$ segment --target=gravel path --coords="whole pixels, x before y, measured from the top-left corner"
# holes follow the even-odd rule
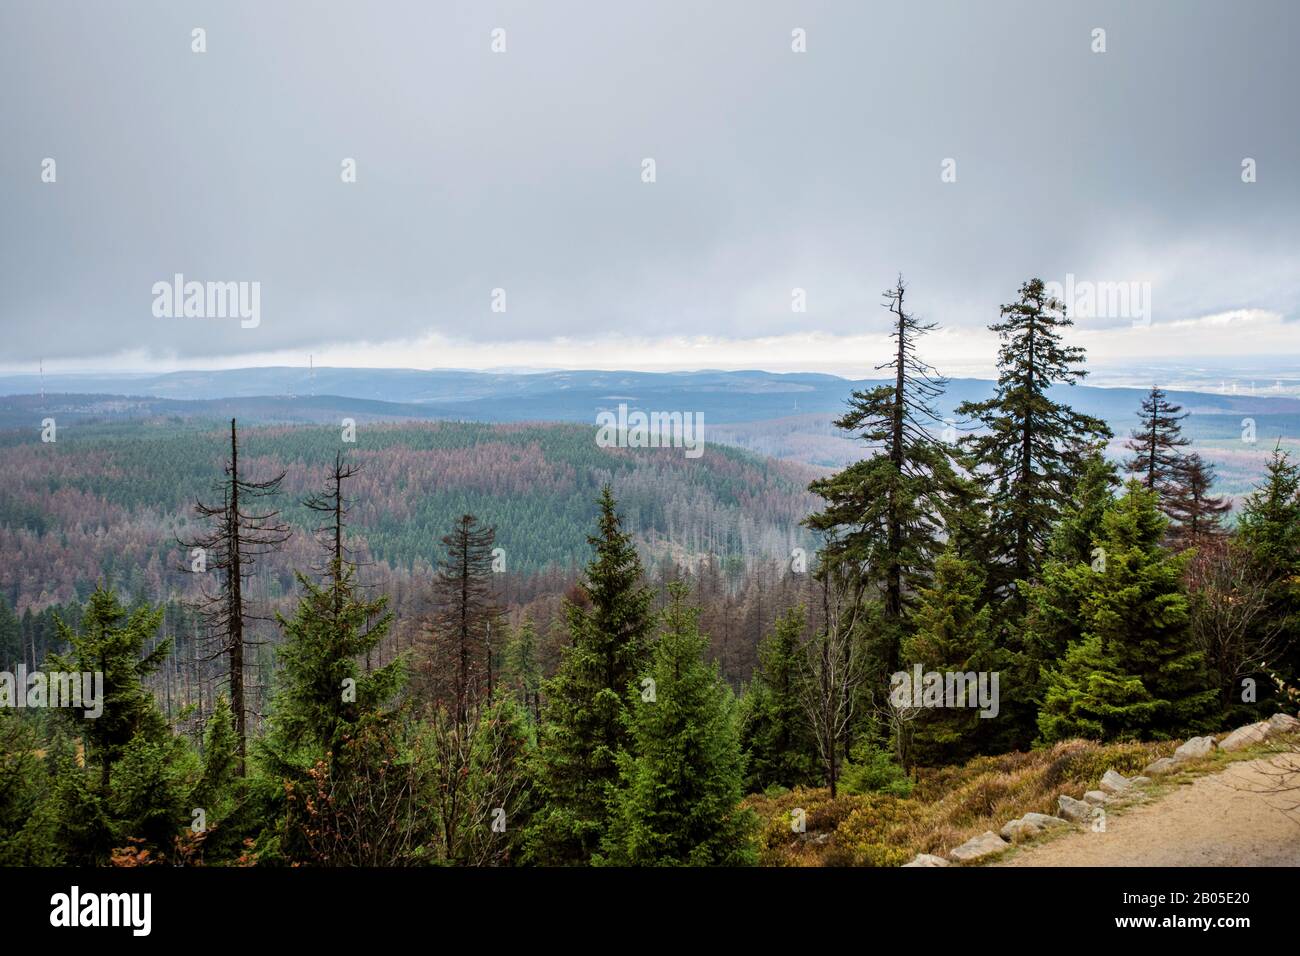
[[[1200,777],[1159,798],[1109,816],[1105,833],[1076,832],[1037,846],[1027,847],[999,866],[1300,866],[1300,753],[1288,753],[1232,764],[1218,773]],[[1289,792],[1280,792],[1278,787],[1290,787]]]

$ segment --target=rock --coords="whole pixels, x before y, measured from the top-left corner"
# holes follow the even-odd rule
[[[1008,848],[1009,844],[993,831],[985,831],[984,833],[969,840],[949,853],[949,859],[955,862],[970,862],[983,859],[1002,852]]]
[[[1086,824],[1091,822],[1093,815],[1093,805],[1063,794],[1058,797],[1059,816],[1073,823]]]
[[[1237,729],[1228,734],[1218,745],[1218,749],[1229,752],[1240,750],[1264,741],[1268,734],[1269,725],[1265,720],[1257,723],[1244,726]]]
[[[1151,783],[1151,778],[1146,776],[1138,776],[1130,780],[1130,786],[1134,788],[1141,787]]]
[[[1107,770],[1100,782],[1100,790],[1110,793],[1118,793],[1128,788],[1130,781],[1122,775],[1113,770]]]
[[[1176,763],[1171,757],[1163,757],[1158,759],[1142,770],[1144,775],[1156,776],[1174,772],[1177,768]]]
[[[1069,827],[1069,822],[1059,817],[1045,814],[1031,812],[1026,814],[1021,818],[1010,821],[1002,827],[1001,834],[1002,838],[1012,843],[1018,843],[1030,839],[1056,827]]]
[[[1213,737],[1208,736],[1192,737],[1175,750],[1172,760],[1176,762],[1208,756],[1215,750],[1216,744]]]
[[[1300,720],[1283,713],[1278,713],[1271,716],[1267,722],[1269,728],[1268,733],[1270,735],[1277,733],[1288,733],[1300,731]]]
[[[1084,801],[1094,806],[1102,806],[1110,802],[1110,798],[1108,794],[1098,789],[1093,791],[1089,791],[1084,794]]]
[[[951,865],[948,860],[936,855],[922,853],[917,855],[911,862],[902,865],[904,867],[947,867]]]

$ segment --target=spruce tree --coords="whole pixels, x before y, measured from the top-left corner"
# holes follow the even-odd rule
[[[635,746],[619,756],[620,781],[612,800],[612,822],[595,863],[644,866],[694,865],[705,866],[743,865],[755,862],[752,812],[742,809],[744,761],[740,746],[735,698],[719,676],[716,664],[704,661],[708,641],[698,628],[699,608],[688,606],[686,586],[674,582],[661,636],[655,646],[649,674],[654,683],[634,701],[630,723]]]
[[[1177,480],[1182,460],[1180,449],[1191,443],[1181,434],[1181,421],[1188,416],[1180,406],[1169,402],[1164,391],[1153,384],[1150,394],[1141,402],[1141,417],[1139,426],[1133,430],[1124,447],[1134,454],[1124,463],[1125,470],[1141,480],[1145,487],[1165,495]]]
[[[1226,533],[1222,523],[1224,517],[1231,509],[1231,503],[1223,497],[1211,494],[1215,479],[1214,467],[1193,452],[1180,460],[1166,496],[1163,500],[1164,510],[1171,520],[1171,537],[1179,548],[1194,547],[1209,539],[1220,537]]]
[[[0,669],[13,669],[16,664],[24,659],[20,622],[4,595],[0,593]]]
[[[427,652],[427,672],[435,701],[448,706],[458,721],[465,723],[480,697],[489,698],[494,680],[491,631],[500,614],[492,592],[492,570],[495,528],[480,526],[475,515],[463,514],[450,532],[441,539],[446,552],[440,564],[433,586],[434,615],[430,630],[431,645]]]
[[[619,777],[619,755],[634,746],[628,716],[640,682],[646,675],[653,624],[653,590],[646,585],[632,535],[623,529],[609,485],[601,489],[598,532],[587,539],[596,552],[585,571],[574,600],[566,600],[565,609],[570,637],[555,677],[544,684],[545,703],[540,748],[539,787],[544,807],[529,841],[534,858],[549,865],[587,862],[607,831],[609,820],[608,802]]]
[[[57,617],[56,628],[68,651],[50,656],[49,670],[103,674],[102,713],[95,717],[86,716],[83,710],[60,711],[69,717],[84,741],[86,762],[99,764],[101,791],[108,794],[113,764],[122,758],[129,743],[138,733],[160,734],[166,731],[152,696],[142,681],[160,667],[171,651],[171,639],[159,641],[151,651],[144,650],[162,624],[163,608],[140,607],[128,614],[113,593],[99,586],[90,596],[78,630],[74,630]]]
[[[1292,462],[1278,443],[1274,450],[1263,481],[1244,501],[1239,524],[1240,541],[1250,554],[1254,572],[1267,586],[1270,609],[1268,618],[1282,627],[1280,664],[1284,678],[1293,683],[1300,679],[1300,465]]]
[[[938,557],[933,586],[922,590],[914,617],[915,631],[904,641],[903,668],[911,676],[913,666],[920,664],[923,672],[991,674],[999,669],[993,641],[991,609],[983,603],[984,572],[976,562],[963,560],[950,550]],[[909,761],[928,766],[959,762],[983,750],[990,738],[990,719],[980,717],[973,685],[964,706],[921,709],[911,724]]]
[[[1169,554],[1161,545],[1168,523],[1157,507],[1156,493],[1131,480],[1124,494],[1105,515],[1098,542],[1100,563],[1089,567],[1092,574],[1081,607],[1082,637],[1068,649],[1064,661],[1049,673],[1038,726],[1045,742],[1081,735],[1103,740],[1176,738],[1208,729],[1217,696],[1189,628],[1189,609],[1182,579],[1186,556]]]
[[[940,420],[934,404],[947,382],[917,356],[918,340],[937,326],[923,322],[904,307],[905,287],[901,275],[894,288],[885,291],[885,306],[891,313],[892,356],[876,368],[890,374],[889,383],[851,393],[848,410],[834,424],[864,442],[869,456],[810,486],[810,490],[825,500],[825,508],[809,517],[805,524],[825,537],[823,562],[855,567],[882,593],[883,618],[875,639],[878,677],[895,669],[909,597],[927,582],[935,555],[940,548],[945,514],[951,507],[958,483],[947,448],[930,431]]]
[[[763,640],[758,649],[759,661],[752,680],[741,702],[742,720],[742,742],[748,757],[747,790],[761,791],[774,786],[793,787],[812,784],[818,777],[816,745],[810,732],[799,685],[801,678],[802,634],[805,627],[805,609],[799,606],[790,609],[776,621],[773,632]]]
[[[1041,279],[1032,279],[1021,286],[1019,301],[1001,306],[1002,320],[989,326],[1001,339],[995,395],[986,401],[962,403],[956,411],[981,426],[980,431],[963,437],[960,443],[972,456],[976,478],[987,494],[991,512],[987,552],[990,584],[995,593],[1004,594],[1018,581],[1033,581],[1044,557],[1053,524],[1067,501],[1074,479],[1081,473],[1084,450],[1098,440],[1110,437],[1110,430],[1103,421],[1080,413],[1048,396],[1054,385],[1078,383],[1085,375],[1083,348],[1062,344],[1062,332],[1073,324],[1060,303],[1048,295]],[[1023,608],[1023,598],[1017,597],[1011,610],[1016,614]]]
[[[364,670],[357,663],[383,642],[394,617],[387,609],[387,597],[367,598],[355,580],[357,569],[345,549],[345,522],[349,511],[344,483],[357,472],[337,460],[325,492],[307,499],[307,506],[330,515],[322,536],[327,560],[319,584],[300,572],[294,572],[302,593],[292,618],[276,615],[286,638],[278,650],[280,669],[265,751],[273,768],[281,774],[297,775],[327,752],[336,754],[342,736],[366,714],[378,711],[396,694],[402,681],[404,664],[399,658],[378,669]]]
[[[530,616],[525,616],[505,647],[505,678],[535,727],[541,723],[541,694],[542,674],[538,654],[536,626]]]

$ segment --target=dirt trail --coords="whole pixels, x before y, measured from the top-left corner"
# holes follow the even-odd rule
[[[1109,816],[1105,832],[1075,832],[1038,846],[1026,847],[999,866],[1300,866],[1300,754],[1289,753],[1231,764],[1220,772],[1198,778],[1165,795]],[[1289,792],[1277,792],[1280,785],[1292,788]]]

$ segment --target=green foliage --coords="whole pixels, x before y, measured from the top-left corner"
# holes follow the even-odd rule
[[[650,668],[653,690],[637,698],[629,720],[635,747],[619,756],[620,787],[611,796],[612,820],[595,863],[648,866],[687,865],[703,866],[751,864],[755,859],[751,833],[755,820],[739,806],[743,795],[743,757],[740,747],[735,698],[718,675],[716,665],[704,662],[707,640],[698,628],[699,608],[686,606],[687,590],[683,584],[670,586],[670,602]]]
[[[515,694],[525,713],[535,725],[540,723],[541,715],[540,704],[542,684],[542,671],[538,655],[536,626],[530,617],[525,616],[506,644],[504,656],[504,679]]]
[[[115,594],[99,587],[91,596],[79,630],[74,630],[59,620],[59,635],[70,649],[66,654],[50,655],[50,670],[103,674],[103,712],[97,717],[88,717],[83,710],[62,711],[77,725],[86,743],[87,759],[96,759],[101,767],[101,786],[107,791],[113,762],[121,759],[127,746],[137,734],[149,730],[157,734],[163,729],[153,698],[143,684],[143,678],[159,668],[170,652],[171,640],[162,640],[147,654],[144,649],[159,627],[163,610],[140,606],[128,616]]]
[[[633,746],[628,711],[646,666],[654,617],[651,607],[654,592],[643,583],[642,568],[630,534],[623,531],[609,487],[601,495],[598,533],[588,539],[595,551],[580,587],[581,603],[565,603],[571,641],[564,649],[558,674],[545,684],[546,705],[540,744],[539,785],[545,805],[530,842],[534,858],[549,864],[581,863],[589,859],[609,827],[609,797],[619,778],[619,756]]]
[[[843,766],[840,783],[847,794],[861,794],[876,793],[899,797],[908,797],[912,792],[913,782],[891,752],[865,736],[851,748],[849,760]]]
[[[922,590],[913,616],[914,632],[903,641],[903,667],[910,672],[914,665],[921,664],[923,672],[993,672],[999,669],[991,631],[992,610],[982,602],[985,574],[977,563],[961,559],[948,550],[937,561],[933,586]],[[925,765],[961,761],[981,751],[988,739],[991,720],[980,718],[978,706],[922,708],[906,728],[910,738],[909,759]]]
[[[279,649],[279,687],[274,701],[271,726],[263,747],[273,767],[282,772],[296,766],[300,770],[334,748],[340,737],[365,714],[378,711],[397,693],[404,675],[401,659],[367,673],[357,666],[357,659],[377,647],[390,627],[393,615],[386,612],[387,597],[368,600],[360,597],[354,584],[355,568],[344,564],[329,581],[319,586],[300,573],[297,577],[304,593],[291,620],[276,616],[287,637]]]
[[[1081,608],[1082,638],[1069,647],[1063,663],[1049,672],[1038,726],[1043,740],[1049,742],[1079,735],[1102,740],[1168,739],[1206,730],[1217,699],[1201,652],[1195,648],[1188,626],[1189,609],[1181,580],[1186,557],[1171,555],[1160,545],[1168,523],[1157,507],[1156,494],[1133,480],[1105,516],[1097,543],[1105,562],[1086,581]],[[1083,571],[1075,574],[1083,582]]]
[[[1047,295],[1041,279],[1031,279],[1022,285],[1018,301],[1001,307],[1002,320],[990,326],[1001,338],[995,396],[983,402],[964,402],[956,411],[979,423],[981,430],[960,440],[976,464],[975,477],[988,493],[991,517],[986,558],[994,587],[1001,592],[1017,580],[1032,580],[1044,555],[1053,524],[1067,500],[1073,476],[1080,473],[1080,460],[1092,443],[1111,434],[1105,423],[1051,399],[1047,393],[1054,384],[1072,384],[1085,377],[1083,348],[1062,345],[1062,331],[1072,325],[1061,304]]]
[[[1240,540],[1251,557],[1254,570],[1268,588],[1269,621],[1280,622],[1283,629],[1279,668],[1293,684],[1300,683],[1300,466],[1292,462],[1279,446],[1275,449],[1261,485],[1245,500],[1239,524]]]
[[[801,606],[790,609],[776,621],[775,629],[758,648],[759,665],[741,702],[741,730],[743,747],[748,756],[747,791],[761,791],[776,786],[791,787],[813,783],[820,777],[815,742],[810,731],[800,692],[801,670],[800,666],[801,638],[805,625],[805,610]]]

